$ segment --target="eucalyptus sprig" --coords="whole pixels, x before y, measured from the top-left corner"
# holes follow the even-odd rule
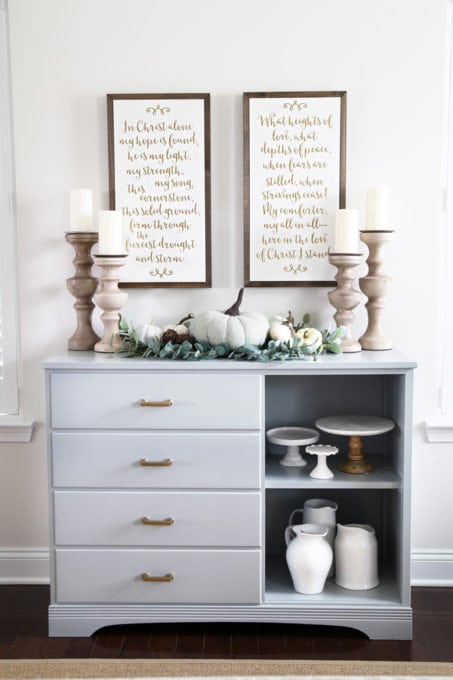
[[[180,344],[169,341],[164,343],[157,337],[150,338],[145,342],[141,342],[134,327],[129,325],[125,318],[120,319],[120,335],[122,342],[117,352],[130,357],[139,357],[147,359],[161,359],[195,361],[202,360],[222,359],[256,361],[282,361],[294,359],[311,360],[316,360],[323,351],[335,353],[341,353],[341,347],[340,342],[345,332],[345,327],[337,327],[334,331],[322,330],[322,343],[317,347],[310,345],[304,344],[300,338],[294,337],[287,342],[270,340],[261,348],[251,344],[246,344],[233,350],[225,342],[214,346],[207,342],[192,342],[185,340]],[[305,315],[302,323],[308,324],[310,315]],[[300,328],[306,327],[299,324]]]

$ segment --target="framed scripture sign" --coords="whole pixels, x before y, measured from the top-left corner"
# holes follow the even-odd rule
[[[129,256],[122,272],[121,287],[209,287],[211,283],[210,136],[210,94],[107,94],[110,203],[110,208],[122,211],[123,249]]]
[[[333,245],[336,209],[345,207],[345,164],[346,92],[299,92],[243,93],[244,130],[244,270],[246,286],[334,286],[335,269],[328,261],[328,254]]]

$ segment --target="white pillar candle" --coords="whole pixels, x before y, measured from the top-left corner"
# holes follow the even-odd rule
[[[99,231],[98,254],[103,255],[116,255],[123,254],[122,231],[122,215],[120,211],[103,210],[99,212]]]
[[[388,230],[389,204],[389,189],[385,186],[379,186],[377,187],[371,187],[367,189],[366,211],[365,230]]]
[[[70,231],[93,231],[93,195],[91,189],[70,189]]]
[[[359,243],[358,210],[354,209],[338,209],[336,215],[334,253],[350,254],[359,252],[358,241]]]

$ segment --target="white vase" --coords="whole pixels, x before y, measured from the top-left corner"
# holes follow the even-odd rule
[[[328,529],[319,525],[306,523],[299,525],[288,526],[285,531],[285,538],[287,546],[286,559],[293,582],[294,589],[298,592],[304,594],[316,594],[322,592],[333,558],[333,551],[325,538]]]
[[[335,582],[341,587],[354,590],[365,590],[374,588],[379,584],[378,571],[378,557],[377,542],[374,529],[370,525],[353,524],[345,525],[337,524],[337,533],[335,541]]]
[[[333,551],[336,533],[336,513],[338,506],[335,501],[324,499],[310,499],[304,502],[303,508],[294,510],[290,515],[288,524],[293,525],[295,516],[299,513],[303,514],[303,519],[302,523],[307,524],[314,524],[319,525],[327,529],[326,539]],[[334,575],[334,565],[332,560],[332,564],[328,574],[328,578]]]

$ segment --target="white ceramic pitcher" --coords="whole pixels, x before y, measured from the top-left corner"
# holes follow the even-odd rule
[[[294,589],[298,592],[304,594],[316,594],[322,592],[333,558],[333,552],[325,538],[328,528],[313,524],[289,525],[285,531],[285,538],[287,546],[286,555],[287,564],[293,581]]]
[[[337,524],[337,533],[335,541],[335,559],[336,569],[335,582],[341,587],[354,590],[365,590],[374,588],[379,584],[378,569],[378,552],[375,531],[372,526],[359,524]]]
[[[310,523],[320,525],[327,528],[327,533],[326,538],[333,551],[336,533],[336,512],[338,508],[337,502],[324,499],[310,499],[304,502],[303,508],[295,509],[289,516],[288,525],[296,524],[295,518],[299,512],[303,517],[302,523]],[[327,577],[333,576],[334,572],[334,564],[333,561]]]

